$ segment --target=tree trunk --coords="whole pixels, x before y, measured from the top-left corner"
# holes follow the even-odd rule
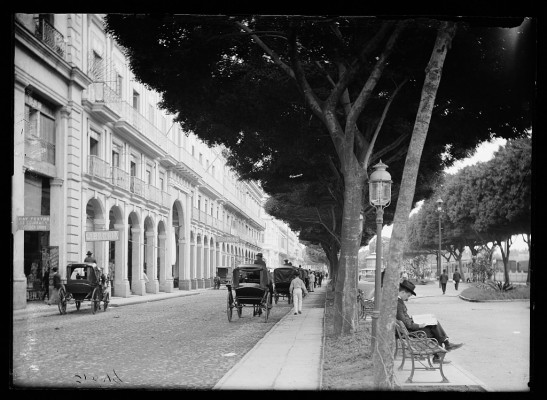
[[[440,82],[444,61],[456,29],[455,22],[443,22],[438,31],[437,37],[427,69],[419,108],[415,123],[411,140],[408,151],[398,198],[389,250],[388,264],[386,270],[380,307],[380,316],[378,320],[378,338],[376,342],[376,348],[372,349],[375,387],[381,390],[391,390],[394,386],[393,368],[394,362],[394,331],[399,281],[397,271],[403,260],[404,242],[406,236],[407,224],[412,205],[420,161],[428,130],[437,90]]]
[[[364,180],[360,171],[353,171],[345,176],[344,203],[343,216],[341,228],[341,249],[335,287],[335,297],[334,304],[335,308],[334,321],[334,335],[338,336],[354,332],[356,324],[357,279],[358,259],[358,253],[360,246],[362,224],[359,218],[362,207],[362,196]]]
[[[530,234],[526,234],[527,240],[524,241],[527,243],[529,255],[528,268],[526,284],[527,285],[529,286],[531,281],[532,259],[531,261],[531,247]]]

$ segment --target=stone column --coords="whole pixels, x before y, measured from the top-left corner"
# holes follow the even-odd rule
[[[145,284],[147,293],[153,293],[155,294],[159,292],[159,281],[158,283],[156,268],[157,268],[156,261],[157,260],[156,253],[156,246],[154,245],[155,233],[152,231],[146,231],[145,234],[147,238],[146,253],[147,274],[148,280]]]
[[[22,309],[26,308],[26,289],[27,283],[24,271],[24,231],[18,229],[18,217],[25,215],[24,205],[25,187],[25,172],[26,168],[24,167],[25,147],[25,88],[29,83],[17,74],[15,74],[14,107],[14,146],[13,173],[11,179],[12,190],[11,191],[11,232],[13,240],[13,309]]]
[[[114,286],[114,295],[118,297],[130,297],[130,287],[128,279],[127,266],[127,250],[128,250],[126,234],[127,230],[127,226],[124,224],[114,224],[114,228],[119,231],[119,240],[115,244],[115,263]]]
[[[132,236],[133,240],[132,249],[132,265],[128,267],[132,268],[132,274],[131,291],[138,295],[145,295],[145,283],[143,275],[143,268],[142,255],[143,251],[141,247],[142,242],[141,229],[137,228],[131,228]]]
[[[167,260],[171,259],[167,255],[171,250],[167,243],[167,235],[163,234],[158,236],[159,240],[159,263],[158,267],[160,270],[159,291],[170,293],[174,291],[173,284],[173,280],[171,274],[172,269],[171,265],[167,265]]]
[[[178,248],[179,254],[179,265],[177,266],[179,269],[179,290],[191,290],[190,267],[190,260],[189,241],[183,236],[179,236],[179,244]],[[184,228],[180,228],[181,234]]]

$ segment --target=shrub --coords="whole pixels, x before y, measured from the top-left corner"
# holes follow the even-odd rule
[[[462,291],[461,296],[468,300],[475,301],[509,300],[530,299],[530,287],[522,285],[514,286],[513,289],[506,291],[497,290],[486,284],[481,283],[477,283]]]

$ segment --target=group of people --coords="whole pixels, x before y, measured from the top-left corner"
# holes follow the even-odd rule
[[[443,273],[441,274],[439,279],[443,295],[445,294],[446,290],[446,286],[449,280],[449,277],[446,271],[446,269],[443,269]],[[462,276],[458,270],[458,268],[455,268],[455,271],[453,275],[453,279],[455,286],[455,290],[458,290],[459,284],[459,282],[463,280]]]

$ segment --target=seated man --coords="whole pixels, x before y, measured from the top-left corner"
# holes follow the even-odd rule
[[[426,333],[427,337],[436,339],[440,346],[444,345],[445,349],[449,351],[457,349],[464,344],[458,344],[450,343],[446,333],[439,322],[435,325],[418,324],[414,322],[411,316],[407,312],[407,308],[404,302],[408,300],[411,295],[417,295],[414,291],[415,285],[411,282],[407,280],[403,280],[400,284],[397,308],[397,313],[396,318],[403,322],[409,332],[421,330]],[[438,355],[433,356],[433,363],[439,363],[440,359]],[[442,362],[445,364],[451,362],[446,360]]]

